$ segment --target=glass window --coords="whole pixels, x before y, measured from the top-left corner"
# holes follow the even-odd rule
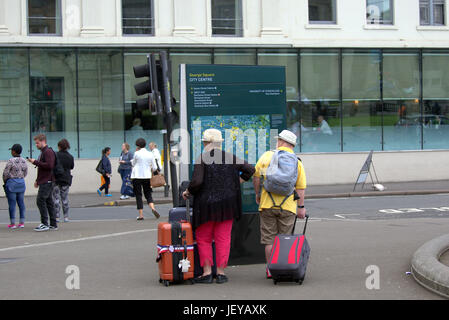
[[[29,110],[29,86],[28,63],[28,53],[27,49],[0,48],[0,160],[7,160],[12,156],[8,149],[15,143],[21,144],[23,148],[22,157],[30,156],[30,133]]]
[[[159,149],[162,153],[163,140],[163,136],[160,131],[164,128],[162,116],[156,116],[151,114],[149,108],[142,110],[138,110],[136,104],[136,99],[144,97],[142,96],[137,97],[134,89],[134,85],[143,81],[145,81],[145,78],[140,78],[136,79],[133,72],[133,66],[142,65],[147,63],[147,54],[151,53],[148,51],[133,50],[124,54],[124,70],[125,92],[125,140],[132,146],[134,146],[137,139],[142,137],[149,143],[150,141],[155,142],[159,147]]]
[[[287,127],[300,138],[300,124],[299,105],[298,82],[298,55],[296,50],[258,50],[258,65],[269,65],[286,66],[286,85],[287,107]],[[300,144],[298,143],[295,149],[296,152],[300,152]]]
[[[57,144],[60,139],[65,138],[70,142],[72,151],[76,157],[78,154],[77,128],[76,87],[76,55],[74,50],[70,49],[36,49],[30,49],[30,68],[31,72],[30,79],[30,101],[31,123],[32,137],[43,132],[47,137],[47,143],[55,150],[57,150]],[[34,156],[39,153],[33,142],[32,148]]]
[[[445,25],[445,0],[420,0],[420,25]]]
[[[344,50],[342,55],[343,71],[343,142],[343,151],[359,151],[382,150],[382,106],[380,98],[380,62],[381,56],[379,50],[373,50],[369,51],[361,50]]]
[[[393,0],[367,0],[367,7],[366,12],[367,20],[367,24],[389,24],[389,25],[393,24]]]
[[[384,150],[416,150],[421,149],[420,103],[419,99],[420,95],[419,85],[420,81],[419,62],[419,54],[415,51],[404,51],[406,52],[394,51],[390,52],[386,51],[383,56],[383,97],[384,101],[383,110],[384,138]]]
[[[424,149],[449,149],[449,115],[449,52],[445,51],[425,51],[423,54],[423,84],[424,112],[423,121]]]
[[[28,0],[28,29],[30,35],[40,34],[45,35],[62,35],[61,2],[60,0]]]
[[[302,144],[301,152],[337,152],[341,151],[341,109],[340,98],[339,54],[338,50],[301,50],[301,66],[300,70],[301,80],[301,118],[300,122],[301,126]]]
[[[309,22],[313,24],[314,23],[323,23],[336,24],[336,0],[309,0]]]
[[[212,6],[212,35],[225,36],[235,36],[239,37],[243,36],[242,0],[211,0]]]
[[[112,147],[112,157],[119,157],[121,150],[121,145],[124,140],[123,70],[123,58],[121,50],[113,49],[80,49],[78,58],[79,64],[78,76],[79,98],[79,122],[80,158],[100,158],[102,149],[106,147]]]
[[[124,35],[154,35],[153,0],[122,0],[122,28]]]
[[[252,49],[214,49],[214,64],[223,64],[244,65],[256,65],[256,50]]]

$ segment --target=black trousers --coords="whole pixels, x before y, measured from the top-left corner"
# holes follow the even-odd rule
[[[139,210],[143,209],[142,193],[142,189],[143,189],[143,193],[146,199],[148,204],[153,202],[152,194],[152,190],[151,186],[150,179],[133,179],[132,181],[133,185],[133,189],[135,194],[137,206],[138,211]]]
[[[103,175],[103,177],[105,181],[105,182],[99,189],[101,192],[104,188],[105,191],[105,194],[109,194],[110,177],[109,177],[105,175]]]
[[[52,182],[39,185],[38,194],[37,193],[36,203],[39,209],[41,217],[41,223],[49,227],[48,221],[50,218],[50,226],[57,227],[56,217],[56,213],[54,207],[52,196],[54,185],[53,181]]]

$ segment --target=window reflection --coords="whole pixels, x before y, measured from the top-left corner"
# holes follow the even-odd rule
[[[419,85],[419,54],[415,51],[390,51],[383,54],[383,73],[384,81],[383,86],[384,98],[383,113],[384,135],[384,150],[414,150],[421,149],[421,125],[419,119],[420,114]]]
[[[336,50],[303,50],[301,53],[301,118],[302,146],[301,150],[304,152],[336,152],[341,151],[341,114],[339,69],[339,52]]]

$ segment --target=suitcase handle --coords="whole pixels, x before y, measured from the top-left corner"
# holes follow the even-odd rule
[[[309,215],[307,214],[305,215],[306,219],[303,231],[303,233],[301,234],[305,235],[307,225],[309,217]],[[295,217],[295,221],[293,226],[292,235],[293,235],[295,230],[296,224],[298,218],[297,214]]]
[[[189,198],[187,198],[186,203],[186,222],[190,222],[190,202]]]

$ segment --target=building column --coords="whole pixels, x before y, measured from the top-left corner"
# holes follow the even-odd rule
[[[244,7],[243,8],[243,21],[245,30],[244,35],[247,37],[259,37],[261,33],[261,16],[262,12],[261,6],[262,8],[261,1],[263,0],[248,0],[243,2]]]
[[[187,0],[173,0],[174,16],[174,24],[173,35],[175,36],[196,35],[197,32],[193,22],[197,15],[194,9],[195,7],[192,2],[193,1]]]
[[[280,0],[262,0],[262,26],[261,35],[262,37],[267,36],[283,36],[283,31],[281,17],[279,8],[280,4]]]
[[[0,36],[6,36],[10,35],[9,30],[6,24],[7,5],[7,3],[6,5],[7,0],[0,0]]]
[[[81,9],[82,7],[82,19],[81,36],[104,36],[105,30],[103,25],[104,21],[103,16],[104,5],[103,0],[94,0],[96,1],[88,0],[82,0]]]
[[[156,0],[154,3],[154,12],[153,16],[155,17],[155,36],[166,37],[172,36],[173,32],[174,24],[174,7],[173,0]]]

